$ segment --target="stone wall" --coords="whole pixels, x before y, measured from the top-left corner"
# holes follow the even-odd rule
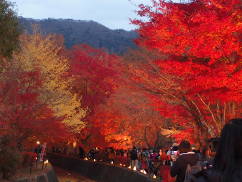
[[[126,168],[110,165],[104,163],[94,162],[77,159],[78,158],[67,157],[63,155],[55,154],[48,154],[49,161],[55,166],[68,170],[78,173],[83,176],[85,176],[96,181],[101,182],[152,182],[157,181],[159,180],[154,180],[145,175],[141,174],[142,173],[135,172]]]

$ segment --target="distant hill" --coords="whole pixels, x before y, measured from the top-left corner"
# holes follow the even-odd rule
[[[121,54],[125,52],[129,48],[134,48],[136,47],[133,41],[137,37],[137,33],[133,31],[127,31],[120,29],[116,30],[112,30],[96,22],[92,21],[87,21],[67,19],[46,19],[40,20],[27,18],[19,17],[20,24],[22,25],[23,29],[27,31],[27,32],[31,32],[32,28],[31,24],[39,24],[40,28],[43,33],[50,33],[61,34],[64,36],[66,48],[67,46],[69,48],[75,45],[84,43],[96,48],[104,48],[108,50],[108,52],[112,53]]]

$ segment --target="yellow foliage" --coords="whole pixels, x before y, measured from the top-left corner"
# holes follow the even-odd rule
[[[71,128],[76,131],[85,126],[84,122],[80,120],[86,115],[86,110],[81,106],[81,102],[70,90],[70,86],[72,81],[70,77],[67,76],[67,72],[69,68],[69,61],[63,54],[63,41],[60,41],[61,39],[55,35],[48,35],[44,36],[39,33],[35,33],[31,35],[27,34],[21,36],[20,39],[21,51],[14,54],[14,59],[17,60],[21,68],[25,71],[39,71],[41,75],[41,79],[43,80],[39,99],[42,103],[47,104],[52,108],[56,116],[62,117],[66,118],[64,120],[65,124]]]

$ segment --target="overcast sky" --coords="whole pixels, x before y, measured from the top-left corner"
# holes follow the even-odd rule
[[[19,16],[30,18],[42,19],[47,18],[67,18],[79,20],[93,20],[98,22],[112,29],[117,29],[121,28],[127,30],[134,29],[134,25],[130,25],[129,18],[133,18],[137,17],[135,12],[138,8],[137,9],[137,5],[141,3],[148,4],[150,3],[150,0],[7,0],[15,3],[16,7],[15,8]]]

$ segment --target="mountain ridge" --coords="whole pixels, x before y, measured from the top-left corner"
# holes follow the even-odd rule
[[[70,48],[75,45],[82,44],[87,44],[93,47],[98,48],[102,48],[106,49],[109,53],[121,54],[125,53],[129,48],[137,48],[133,40],[139,37],[135,31],[129,31],[121,29],[116,29],[112,30],[97,22],[90,20],[84,20],[62,19],[54,19],[50,18],[46,19],[35,19],[29,18],[19,17],[19,21],[22,28],[29,33],[32,33],[32,24],[37,24],[40,26],[40,30],[45,33],[50,33],[59,34],[63,35],[66,48]]]

